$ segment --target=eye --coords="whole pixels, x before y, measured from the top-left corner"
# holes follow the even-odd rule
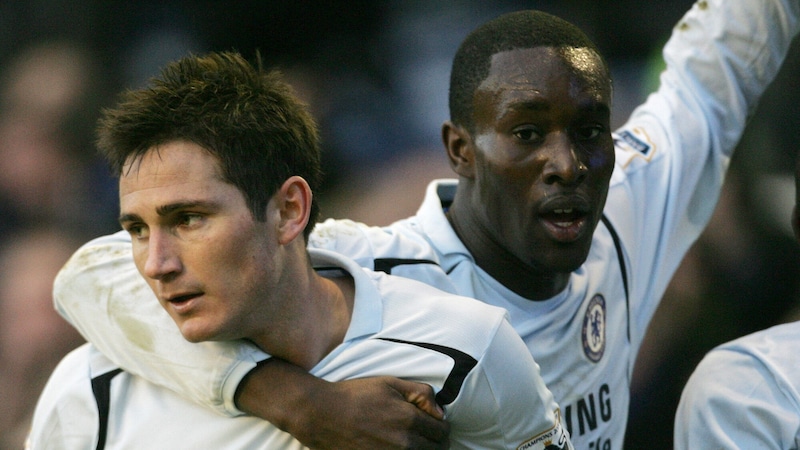
[[[531,126],[526,126],[524,127],[520,127],[514,130],[513,133],[514,136],[523,141],[528,141],[532,142],[535,141],[539,141],[542,139],[542,135],[540,131],[536,128]]]
[[[130,235],[134,239],[142,239],[147,237],[147,227],[140,223],[130,223],[132,224],[125,225],[124,228]]]
[[[576,133],[578,140],[590,140],[598,138],[605,130],[605,127],[598,125],[592,125],[578,128]]]
[[[187,227],[191,227],[196,225],[202,220],[202,216],[200,214],[192,213],[183,213],[179,218],[179,225]]]

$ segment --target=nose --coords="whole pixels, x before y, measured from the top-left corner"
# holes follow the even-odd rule
[[[544,166],[543,175],[545,183],[550,184],[560,183],[566,185],[572,185],[579,184],[585,177],[588,172],[588,168],[578,156],[574,145],[568,133],[557,133],[552,138],[551,145],[548,146],[547,159]]]
[[[181,272],[182,266],[177,246],[169,232],[165,232],[151,229],[147,244],[143,273],[147,277],[155,280],[166,281],[174,277]]]

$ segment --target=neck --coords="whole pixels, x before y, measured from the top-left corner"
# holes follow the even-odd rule
[[[503,285],[517,294],[527,299],[536,301],[549,299],[565,289],[571,273],[561,273],[539,267],[521,260],[494,238],[487,228],[476,219],[477,215],[460,207],[464,203],[459,201],[458,194],[447,214],[448,220],[459,238],[468,250],[478,266]]]
[[[303,280],[295,278],[293,283],[282,293],[292,312],[276,321],[270,318],[267,332],[258,338],[252,339],[257,346],[271,355],[285,360],[306,370],[311,369],[337,346],[343,342],[352,317],[355,293],[354,281],[350,274],[333,278],[321,277],[309,266]]]

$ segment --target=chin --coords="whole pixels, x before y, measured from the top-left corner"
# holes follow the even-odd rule
[[[551,267],[554,272],[561,273],[571,273],[577,270],[586,262],[589,252],[589,248],[572,248],[570,249],[562,249],[554,252],[549,260],[548,266]]]
[[[210,330],[201,327],[197,327],[198,324],[189,324],[185,323],[179,326],[180,331],[186,341],[193,343],[197,343],[212,340],[214,340],[215,334]]]

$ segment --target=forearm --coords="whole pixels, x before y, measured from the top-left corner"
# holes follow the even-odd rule
[[[279,359],[271,358],[261,362],[251,371],[246,375],[236,390],[234,398],[236,407],[243,412],[262,418],[272,423],[282,430],[289,432],[305,428],[304,418],[310,416],[303,411],[314,407],[315,399],[313,393],[315,389],[322,388],[327,382],[312,375],[298,367]]]
[[[798,30],[800,19],[800,5],[797,0],[741,0],[734,2],[723,0],[710,0],[696,3],[676,26],[664,50],[664,56],[668,69],[662,81],[680,86],[678,93],[681,101],[699,105],[709,126],[710,139],[729,155],[738,141],[749,116],[755,109],[762,94],[776,76]]]
[[[387,449],[403,448],[430,449],[447,448],[449,425],[442,420],[443,412],[436,406],[431,386],[387,377],[378,377],[336,382],[323,380],[279,359],[271,359],[259,364],[241,383],[235,397],[239,409],[269,421],[281,429],[291,434],[306,446],[319,449],[337,449],[341,448],[364,449],[380,448]]]

